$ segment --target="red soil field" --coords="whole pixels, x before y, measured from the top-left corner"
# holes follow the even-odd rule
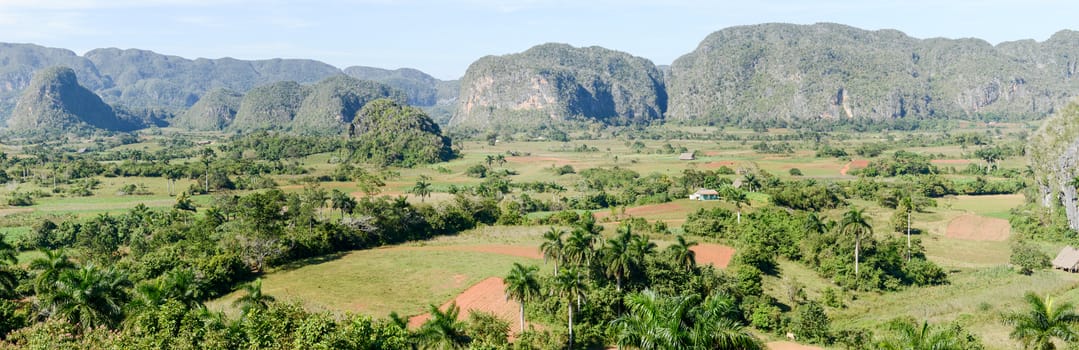
[[[868,166],[870,160],[852,160],[841,169],[840,172],[841,175],[846,176],[849,171],[858,168],[864,168]]]
[[[452,300],[441,305],[439,309],[446,310],[453,301],[460,308],[459,319],[466,320],[471,312],[478,311],[490,313],[510,323],[511,329],[516,330],[519,326],[519,306],[516,302],[508,301],[505,296],[505,286],[503,280],[498,277],[489,277],[467,289]],[[431,317],[427,313],[410,318],[408,323],[410,328],[418,328]]]
[[[684,210],[681,206],[675,203],[667,202],[669,203],[653,204],[627,208],[625,214],[637,217],[644,216],[680,212]],[[610,210],[605,211],[599,211],[594,213],[595,217],[599,219],[610,216]]]
[[[690,249],[695,253],[695,259],[698,264],[711,264],[717,268],[726,268],[729,264],[735,252],[733,248],[722,245],[709,243],[700,243]]]
[[[1006,241],[1010,234],[1010,225],[1008,221],[1003,219],[985,217],[971,214],[965,214],[951,220],[947,226],[946,237],[966,240],[985,241]]]

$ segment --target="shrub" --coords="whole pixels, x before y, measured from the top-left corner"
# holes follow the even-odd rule
[[[797,168],[792,168],[787,172],[792,176],[803,176],[803,174],[801,170]]]
[[[1015,243],[1011,248],[1010,263],[1018,267],[1018,271],[1023,274],[1027,275],[1031,274],[1034,270],[1044,269],[1050,266],[1050,259],[1048,255],[1042,252],[1032,245],[1022,241]]]

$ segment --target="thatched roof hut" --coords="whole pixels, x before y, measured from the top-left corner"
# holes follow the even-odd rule
[[[1075,272],[1079,271],[1079,250],[1071,246],[1065,246],[1053,260],[1052,263],[1053,267],[1056,268],[1071,272]]]

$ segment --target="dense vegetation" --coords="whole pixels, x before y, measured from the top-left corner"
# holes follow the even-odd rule
[[[510,127],[534,126],[550,120],[582,119],[617,125],[640,124],[662,118],[667,108],[667,99],[662,75],[650,61],[624,53],[597,47],[576,48],[565,44],[543,44],[521,53],[503,56],[487,56],[472,64],[461,81],[461,96],[458,109],[450,124],[483,129],[489,129],[497,126]]]
[[[1073,57],[1079,48],[1073,45],[1077,32],[1063,30],[1042,43],[1027,41],[1010,42],[995,46],[979,39],[915,39],[895,30],[868,31],[836,24],[793,25],[789,24],[763,24],[728,28],[711,34],[696,49],[672,63],[668,89],[670,105],[668,118],[696,122],[750,124],[758,121],[773,125],[792,120],[800,121],[867,119],[872,120],[950,118],[1030,119],[1044,116],[1064,105],[1072,94],[1056,95],[1042,93],[1051,90],[1074,91],[1079,85],[1073,77],[1075,62],[1058,57]]]

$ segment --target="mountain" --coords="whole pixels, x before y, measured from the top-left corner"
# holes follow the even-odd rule
[[[520,53],[501,56],[486,56],[473,63],[462,78],[457,110],[450,122],[454,126],[485,128],[493,125],[532,126],[552,121],[583,119],[618,125],[643,123],[662,118],[667,106],[667,96],[664,86],[663,75],[651,61],[621,52],[598,47],[578,48],[563,44],[543,44]]]
[[[252,89],[243,97],[228,129],[239,131],[268,130],[280,130],[306,134],[339,134],[344,131],[364,105],[375,99],[388,98],[403,103],[407,100],[406,94],[383,84],[355,79],[347,76],[340,75],[331,77],[312,85],[304,85],[291,81],[278,82]]]
[[[393,70],[372,67],[358,66],[351,66],[342,71],[347,75],[358,79],[379,82],[404,92],[408,95],[408,104],[413,106],[426,107],[449,103],[456,99],[459,93],[459,81],[443,81],[435,78],[421,71],[409,68],[404,68]]]
[[[230,89],[218,88],[206,93],[188,110],[173,121],[172,126],[202,131],[210,131],[221,130],[231,124],[237,114],[243,98],[243,94]]]
[[[1034,177],[1036,188],[1041,195],[1041,204],[1050,208],[1059,203],[1064,207],[1070,229],[1079,230],[1079,194],[1073,181],[1079,176],[1079,115],[1079,99],[1067,105],[1045,120],[1040,128],[1031,137],[1026,150]]]
[[[179,110],[192,106],[202,94],[213,89],[222,88],[243,92],[258,86],[283,81],[295,81],[302,84],[317,82],[327,77],[341,74],[340,70],[330,65],[315,60],[278,59],[245,61],[230,58],[189,60],[181,57],[160,54],[150,51],[133,49],[125,50],[110,48],[90,50],[85,55],[105,78],[113,82],[114,86],[99,91],[106,101],[140,107],[165,107]]]
[[[37,71],[16,104],[11,118],[8,123],[10,130],[21,133],[42,134],[81,130],[92,128],[125,131],[145,126],[128,118],[121,118],[112,107],[102,101],[100,97],[79,84],[75,71],[71,68],[56,66]]]
[[[448,160],[454,157],[451,140],[441,134],[440,127],[421,110],[390,99],[379,99],[370,102],[363,107],[350,125],[348,132],[350,147],[353,151],[352,156],[363,158],[368,161],[386,165],[411,166]]]
[[[106,48],[92,50],[81,56],[69,50],[43,47],[38,45],[0,43],[0,125],[10,117],[16,101],[29,84],[36,71],[55,66],[66,66],[74,70],[81,84],[115,107],[139,111],[154,110],[182,115],[208,93],[220,89],[244,93],[256,87],[284,81],[293,81],[302,84],[313,84],[329,77],[345,75],[342,70],[319,61],[300,59],[241,60],[232,58],[210,59],[193,59],[161,54],[146,50]],[[451,103],[457,96],[456,81],[440,81],[422,72],[413,69],[385,70],[363,67],[350,67],[349,71],[360,76],[371,75],[369,79],[381,81],[417,96],[413,100],[436,106],[440,100],[445,104]]]
[[[1079,91],[1079,78],[1076,74],[1079,57],[1079,32],[1061,31],[1042,44],[1030,40],[993,45],[978,39],[916,39],[894,30],[869,31],[836,24],[795,25],[789,24],[762,24],[724,29],[707,36],[694,51],[679,58],[671,66],[667,90],[671,100],[667,117],[676,120],[732,122],[867,118],[962,118],[1004,116],[1024,118],[1039,118],[1053,112]]]
[[[403,104],[409,99],[406,93],[384,84],[343,76],[334,76],[326,79],[312,86],[291,124],[291,129],[302,133],[325,134],[340,134],[355,117],[362,107],[372,100],[387,98]]]

